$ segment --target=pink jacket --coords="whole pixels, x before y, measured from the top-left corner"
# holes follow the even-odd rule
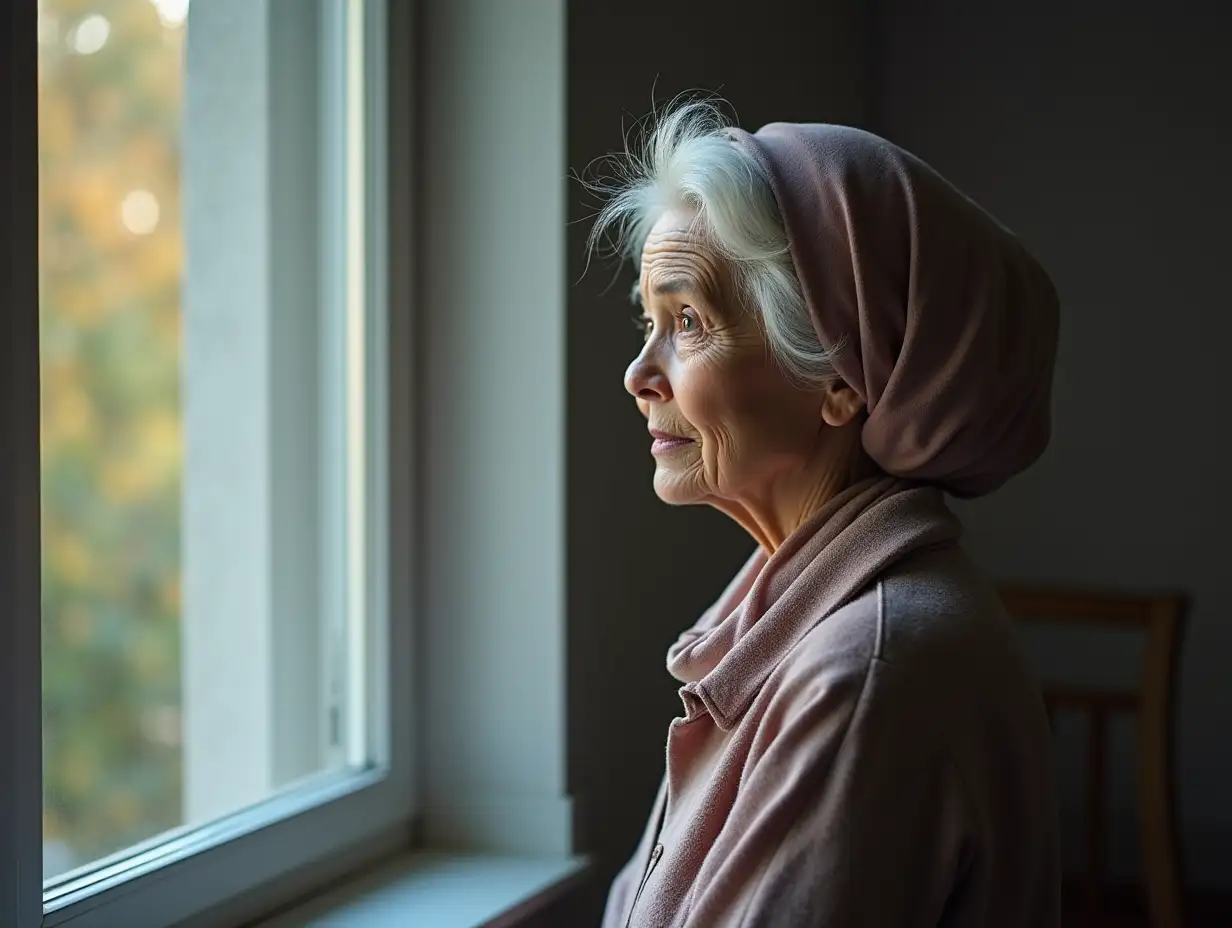
[[[669,652],[669,670],[680,680],[684,714],[669,727],[665,777],[639,848],[611,887],[603,928],[758,926],[828,928],[947,926],[954,928],[1051,928],[1059,923],[1058,835],[1048,727],[1040,695],[994,589],[956,545],[960,529],[938,490],[879,477],[858,485],[831,502],[771,557],[756,553],[717,602]]]

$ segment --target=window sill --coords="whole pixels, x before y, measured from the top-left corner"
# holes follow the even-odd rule
[[[513,928],[563,896],[583,879],[589,865],[584,858],[540,859],[424,852],[404,855],[329,892],[256,924],[255,928],[404,928],[409,924],[446,928],[474,928],[478,926]]]

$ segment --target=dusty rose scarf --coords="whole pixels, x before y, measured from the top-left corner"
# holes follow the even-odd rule
[[[731,138],[754,156],[767,173],[785,225],[793,261],[820,340],[828,348],[843,343],[834,360],[838,372],[865,400],[869,414],[862,436],[866,452],[888,474],[934,483],[961,497],[988,493],[1036,460],[1048,444],[1051,388],[1058,329],[1058,298],[1049,277],[1012,234],[919,159],[869,132],[834,125],[773,123],[752,134],[733,128]]]
[[[681,696],[693,695],[700,699],[722,729],[727,730],[745,709],[782,658],[809,631],[895,563],[920,549],[957,540],[962,529],[938,489],[884,476],[869,478],[836,495],[770,555],[759,547],[713,607],[670,648],[668,658],[668,671],[680,681],[693,684]]]

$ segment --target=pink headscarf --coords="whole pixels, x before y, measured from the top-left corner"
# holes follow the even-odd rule
[[[871,133],[835,125],[773,123],[753,134],[729,129],[732,139],[757,159],[768,176],[784,222],[794,265],[819,338],[826,348],[844,344],[833,360],[839,375],[865,399],[868,413],[862,436],[866,452],[888,474],[937,484],[958,497],[986,495],[1037,460],[1050,436],[1050,397],[1058,331],[1059,301],[1049,277],[1015,236],[919,159]]]

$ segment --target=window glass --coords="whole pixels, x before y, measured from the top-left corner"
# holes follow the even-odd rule
[[[362,200],[357,120],[346,119],[355,71],[344,39],[347,3],[263,0],[164,0],[39,0],[40,285],[44,744],[44,876],[51,882],[172,831],[214,820],[316,777],[364,765],[364,532],[365,415]]]

